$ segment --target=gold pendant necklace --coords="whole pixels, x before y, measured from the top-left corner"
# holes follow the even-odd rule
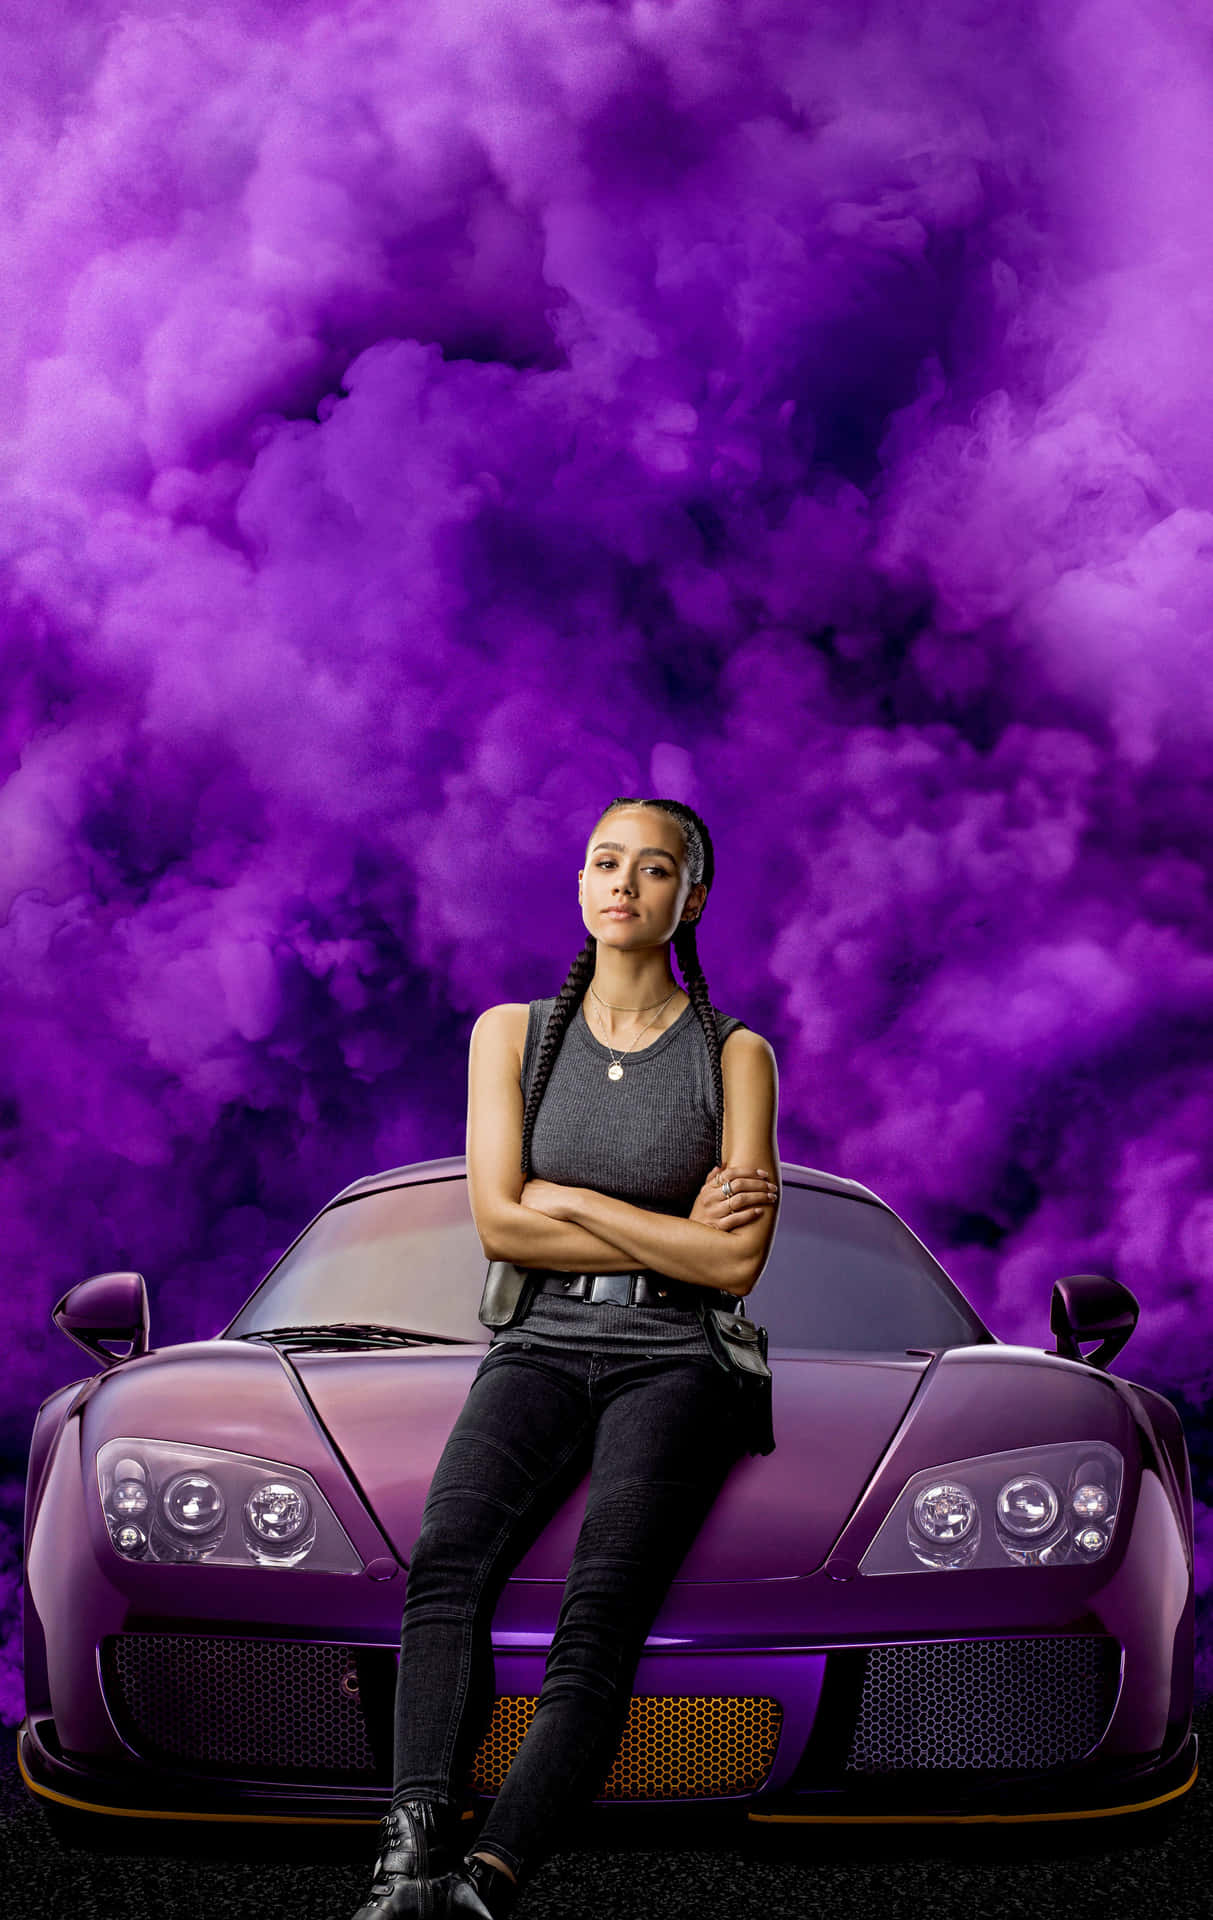
[[[678,991],[677,986],[660,1005],[652,1018],[636,1036],[630,1046],[624,1050],[624,1054],[616,1057],[610,1042],[604,1037],[604,1043],[613,1056],[611,1065],[607,1069],[607,1077],[614,1082],[620,1081],[623,1076],[622,1058],[634,1048],[638,1041],[659,1016],[660,1013]],[[595,994],[595,1000],[599,997]]]

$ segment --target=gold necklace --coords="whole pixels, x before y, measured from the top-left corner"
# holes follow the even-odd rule
[[[606,1003],[597,993],[591,980],[589,984],[591,993],[601,1006],[614,1010],[635,1011],[648,1010],[649,1007],[659,1005],[659,1003],[646,1003],[640,1007],[629,1007],[617,1006],[612,1003]]]
[[[612,1054],[612,1063],[607,1070],[607,1077],[614,1082],[621,1080],[623,1076],[622,1058],[635,1047],[639,1039],[652,1025],[662,1009],[666,1006],[679,989],[675,988],[660,1005],[657,1013],[635,1037],[631,1044],[622,1055],[616,1056],[609,1040],[604,1037],[604,1043]],[[599,997],[595,994],[595,999]]]

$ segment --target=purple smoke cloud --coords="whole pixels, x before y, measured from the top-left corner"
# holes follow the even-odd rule
[[[0,791],[0,1168],[10,1259],[7,1454],[19,1461],[38,1400],[79,1369],[48,1311],[85,1272],[135,1265],[149,1276],[156,1343],[215,1331],[311,1210],[359,1173],[462,1148],[467,1030],[483,1005],[555,991],[583,937],[574,888],[585,832],[615,792],[670,792],[700,807],[716,836],[719,872],[700,942],[715,1001],[769,1036],[781,1063],[781,1152],[874,1185],[932,1245],[1002,1338],[1046,1346],[1050,1283],[1072,1271],[1114,1272],[1143,1305],[1124,1367],[1182,1405],[1200,1485],[1201,1593],[1213,1586],[1209,1403],[1213,1385],[1213,928],[1208,879],[1213,404],[1203,377],[1212,281],[1213,72],[1200,11],[1181,0],[805,8],[777,0],[459,6],[125,6],[113,0],[47,25],[45,7],[8,9],[0,282],[3,787]],[[2,1708],[21,1714],[15,1639]]]

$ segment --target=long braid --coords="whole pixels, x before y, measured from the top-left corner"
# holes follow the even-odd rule
[[[531,1175],[531,1143],[537,1116],[544,1092],[565,1033],[584,997],[595,969],[597,941],[593,934],[589,934],[583,947],[575,959],[556,999],[538,1054],[530,1091],[524,1111],[522,1131],[522,1170],[524,1183]]]
[[[554,1005],[540,1048],[522,1122],[522,1170],[524,1182],[531,1174],[531,1143],[539,1107],[564,1036],[586,993],[595,970],[597,941],[591,933],[570,969]],[[714,1096],[717,1164],[723,1165],[723,1124],[724,1094],[719,1037],[708,985],[698,953],[694,922],[681,921],[671,941],[687,993],[703,1033],[708,1053]],[[620,796],[613,800],[598,819],[623,806],[648,806],[662,810],[677,818],[682,829],[691,885],[701,882],[710,890],[714,877],[714,851],[708,829],[699,815],[681,801]]]
[[[683,920],[673,935],[673,948],[684,978],[684,984],[704,1036],[712,1079],[715,1115],[717,1165],[723,1165],[723,1128],[724,1094],[718,1029],[705,974],[698,954],[695,922]],[[682,826],[692,884],[702,882],[710,891],[714,878],[714,848],[706,825],[700,816],[683,802],[662,800],[648,803],[674,815]]]
[[[724,1093],[718,1029],[706,979],[698,953],[694,922],[685,921],[680,924],[673,937],[674,950],[684,977],[685,987],[705,1038],[712,1078],[715,1114],[716,1164],[723,1167],[723,1123]]]

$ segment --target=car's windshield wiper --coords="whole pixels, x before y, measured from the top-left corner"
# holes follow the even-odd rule
[[[445,1336],[423,1331],[371,1323],[346,1323],[342,1322],[272,1328],[232,1336],[244,1340],[264,1340],[276,1345],[291,1344],[382,1347],[433,1344],[450,1344],[475,1345],[479,1343],[456,1336]]]

